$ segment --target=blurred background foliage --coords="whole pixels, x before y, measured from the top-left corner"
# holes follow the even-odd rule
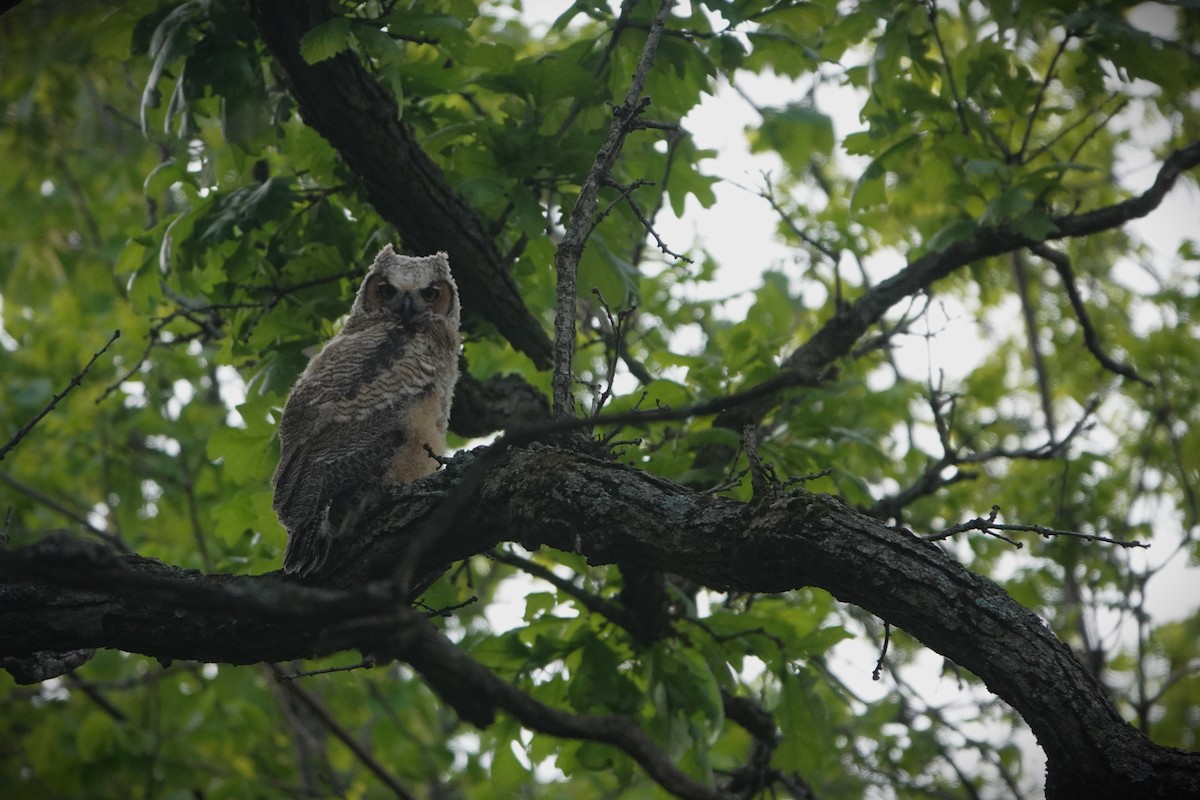
[[[16,432],[120,329],[121,335],[76,391],[0,464],[7,532],[14,546],[65,527],[183,567],[255,574],[278,568],[285,536],[269,505],[277,412],[309,352],[336,329],[367,262],[395,234],[363,197],[357,177],[299,115],[242,1],[26,0],[0,16],[0,431]],[[1200,140],[1200,17],[1193,4],[700,0],[675,9],[647,87],[651,118],[672,125],[631,135],[600,203],[604,216],[582,257],[577,373],[589,413],[611,381],[609,409],[690,404],[759,383],[843,305],[910,259],[1000,223],[1040,240],[1058,215],[1090,211],[1124,199],[1169,151]],[[808,485],[873,510],[930,476],[940,488],[881,514],[925,534],[1001,508],[1001,520],[1152,543],[1149,553],[1071,537],[959,535],[943,544],[1044,618],[1109,688],[1123,713],[1161,743],[1194,749],[1200,725],[1200,597],[1154,577],[1197,559],[1200,386],[1196,224],[1173,249],[1119,230],[1062,243],[1105,350],[1152,384],[1119,379],[1089,355],[1059,271],[1033,254],[982,260],[895,309],[824,387],[785,398],[759,429],[759,453],[784,478],[830,471]],[[577,712],[632,714],[691,774],[716,781],[747,763],[752,737],[726,718],[722,694],[753,698],[773,714],[782,736],[769,764],[824,797],[1031,797],[1041,784],[1040,764],[1019,720],[969,676],[894,631],[881,682],[868,681],[884,633],[880,622],[813,589],[763,597],[679,593],[675,636],[646,648],[562,589],[482,556],[447,574],[424,600],[433,609],[459,604],[444,628],[478,659],[542,701]],[[662,797],[627,757],[603,745],[534,737],[509,720],[482,732],[463,726],[403,664],[277,682],[272,668],[160,663],[105,651],[71,676],[24,688],[0,673],[0,782],[7,797],[378,797],[407,787],[415,797]],[[310,63],[351,51],[394,96],[423,148],[492,228],[528,307],[550,328],[555,242],[645,42],[652,4],[633,2],[623,18],[605,2],[539,3],[346,1],[301,43]],[[696,215],[737,225],[737,209],[717,203],[722,160],[688,133],[688,114],[717,91],[754,106],[745,146],[779,160],[759,184],[788,258],[719,263],[698,244],[677,260],[647,236],[643,221]],[[738,436],[699,418],[630,430],[620,458],[649,472],[749,499],[745,452],[717,467],[697,460],[701,447]],[[464,352],[472,375],[515,373],[546,390],[550,379],[482,323],[473,326]],[[525,555],[601,597],[615,597],[622,577],[565,553]],[[789,81],[789,94],[757,107],[742,86],[765,74]],[[963,337],[962,365],[912,359],[938,338]],[[824,98],[855,101],[860,128],[840,131]],[[721,298],[722,274],[763,273],[750,293]],[[350,653],[321,663],[280,665],[283,672],[354,664]],[[620,359],[609,311],[624,315]]]

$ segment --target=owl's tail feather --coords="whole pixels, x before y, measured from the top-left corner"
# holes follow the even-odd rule
[[[327,523],[322,521],[306,530],[290,531],[284,557],[283,573],[301,576],[309,575],[320,569],[328,557],[332,537]]]
[[[275,489],[273,506],[281,522],[288,531],[288,540],[285,552],[283,569],[286,574],[308,575],[318,569],[327,557],[330,539],[321,509],[325,501],[323,480],[308,465],[293,457],[281,461],[274,477]]]

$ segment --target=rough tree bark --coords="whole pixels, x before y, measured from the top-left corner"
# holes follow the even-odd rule
[[[118,557],[88,544],[58,539],[0,556],[0,655],[110,647],[167,659],[245,663],[310,657],[350,648],[391,655],[410,662],[465,719],[486,725],[496,708],[520,714],[500,688],[457,660],[463,657],[388,590],[393,565],[412,551],[414,536],[423,539],[415,574],[435,573],[447,564],[509,541],[582,553],[594,565],[621,560],[678,574],[712,588],[771,593],[812,585],[878,615],[975,674],[1025,718],[1047,755],[1047,794],[1052,798],[1200,797],[1200,755],[1158,746],[1120,718],[1102,688],[1037,616],[1014,601],[996,584],[967,570],[937,546],[854,511],[833,497],[802,492],[765,496],[747,504],[696,492],[603,458],[535,444],[498,455],[460,454],[446,470],[383,499],[365,513],[354,539],[341,547],[319,587],[283,582],[277,573],[261,576],[202,575],[138,557]]]

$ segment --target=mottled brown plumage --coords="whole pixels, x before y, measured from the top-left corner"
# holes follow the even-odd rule
[[[460,346],[458,294],[445,253],[417,258],[397,255],[390,245],[380,252],[359,290],[345,327],[315,356],[293,386],[280,423],[280,459],[274,478],[274,508],[289,533],[283,571],[305,575],[317,570],[326,560],[330,547],[355,514],[355,505],[386,481],[409,483],[436,470],[437,463],[424,448],[443,453]]]

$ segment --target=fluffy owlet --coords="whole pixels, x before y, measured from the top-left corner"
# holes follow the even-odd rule
[[[437,470],[438,463],[425,451],[426,444],[437,454],[444,452],[447,426],[458,369],[460,313],[458,294],[445,252],[421,258],[397,255],[390,244],[379,253],[358,292],[346,324],[311,361],[296,382],[285,405],[280,426],[280,461],[273,477],[275,510],[289,533],[283,568],[286,573],[308,574],[321,567],[340,528],[354,512],[355,499],[386,481],[408,483]]]

